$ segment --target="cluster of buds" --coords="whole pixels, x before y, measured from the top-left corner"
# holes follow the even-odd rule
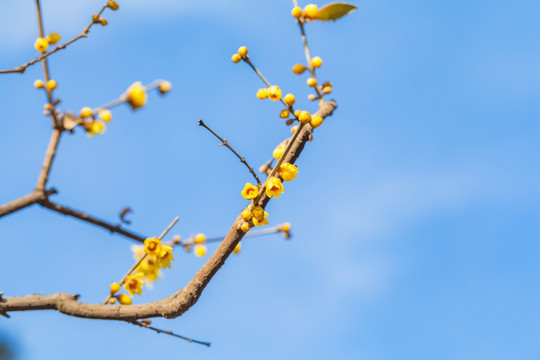
[[[174,261],[173,254],[173,248],[169,245],[162,244],[159,238],[147,238],[143,245],[136,245],[132,246],[135,260],[139,263],[135,269],[126,278],[123,285],[124,289],[127,293],[118,294],[121,288],[120,284],[116,282],[110,285],[110,297],[108,301],[111,304],[115,304],[117,300],[121,305],[130,305],[134,294],[140,295],[143,293],[142,286],[151,284],[160,277],[162,268],[171,268],[171,261]]]
[[[306,22],[309,21],[316,19],[319,11],[317,5],[313,4],[308,4],[303,9],[299,7],[294,7],[291,12],[292,16],[296,18],[300,21]]]
[[[192,248],[194,253],[196,257],[201,257],[205,256],[207,252],[207,248],[205,244],[207,241],[206,235],[202,233],[198,233],[190,239],[182,243],[183,246],[186,252],[191,252]],[[235,247],[233,251],[237,255],[240,251],[241,246],[239,242]]]
[[[41,53],[45,53],[46,52],[49,45],[53,45],[59,42],[61,37],[58,33],[51,33],[44,38],[42,37],[37,38],[34,44],[34,48],[39,52]]]
[[[81,125],[87,132],[87,136],[91,137],[97,134],[103,135],[106,129],[105,123],[109,123],[112,119],[112,115],[109,109],[103,109],[93,110],[89,107],[83,107],[80,112]]]

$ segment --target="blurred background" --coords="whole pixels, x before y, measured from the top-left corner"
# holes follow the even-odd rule
[[[324,59],[318,78],[332,81],[339,108],[316,133],[298,161],[298,179],[286,184],[283,196],[268,205],[270,225],[291,221],[293,237],[289,242],[279,235],[244,240],[241,255],[231,256],[192,309],[175,320],[155,319],[153,325],[213,343],[211,349],[122,323],[76,319],[52,311],[12,313],[12,319],[0,318],[0,355],[6,343],[15,359],[177,358],[196,359],[538,359],[540,332],[540,187],[539,144],[540,96],[540,2],[533,0],[419,1],[354,1],[359,10],[334,23],[309,23],[306,29],[312,53]],[[151,1],[119,1],[120,11],[104,13],[110,25],[93,27],[88,37],[50,57],[50,68],[63,111],[98,106],[118,97],[134,81],[150,82],[160,78],[172,81],[173,91],[163,98],[151,93],[146,107],[133,113],[126,105],[114,110],[106,135],[89,138],[81,131],[62,137],[49,185],[60,190],[53,200],[115,223],[122,207],[131,206],[131,231],[157,236],[176,215],[181,220],[171,233],[186,237],[201,231],[211,237],[223,235],[246,202],[239,193],[251,176],[240,162],[196,122],[201,117],[257,167],[266,161],[277,144],[291,133],[279,117],[280,105],[254,96],[262,84],[246,64],[233,64],[229,57],[245,44],[253,61],[271,82],[296,95],[299,107],[314,111],[316,105],[307,101],[306,77],[292,74],[291,67],[305,58],[290,1]],[[0,290],[8,296],[65,291],[81,295],[81,302],[100,302],[107,295],[110,282],[117,281],[132,264],[131,240],[35,206],[1,219]],[[33,190],[50,134],[50,119],[42,115],[44,93],[33,88],[34,80],[44,78],[39,63],[22,74],[1,75],[0,204],[10,201]],[[33,1],[0,1],[0,68],[10,68],[37,57],[33,45],[38,33]],[[42,0],[45,32],[59,32],[65,41],[77,35],[105,1]],[[205,260],[177,249],[175,264],[136,303],[148,302],[168,296],[187,283]]]

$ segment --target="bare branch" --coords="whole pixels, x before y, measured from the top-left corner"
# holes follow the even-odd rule
[[[259,185],[261,184],[260,180],[253,169],[247,162],[244,157],[240,156],[232,147],[228,142],[227,140],[222,138],[207,125],[204,123],[202,119],[200,119],[199,122],[199,126],[203,126],[204,127],[220,140],[223,143],[220,145],[223,145],[230,149],[240,160],[249,170],[250,172],[256,180]]]
[[[57,192],[54,188],[44,193],[33,192],[20,198],[10,202],[1,206],[0,207],[0,218],[7,215],[27,207],[37,203],[44,199],[48,196]]]
[[[158,301],[140,305],[120,306],[111,306],[100,304],[88,304],[77,302],[78,296],[62,293],[47,295],[38,295],[34,294],[20,297],[6,297],[0,304],[0,313],[5,313],[19,311],[46,310],[55,310],[71,316],[93,319],[120,320],[133,322],[142,319],[156,317],[175,318],[181,315],[197,302],[204,289],[224,263],[244,234],[238,227],[243,221],[241,214],[239,214],[221,243],[209,259],[199,270],[191,281],[184,287],[171,296]],[[283,160],[292,163],[298,158],[308,140],[312,130],[311,125],[307,124],[298,130],[291,141],[291,146]],[[334,101],[328,103],[321,101],[319,110],[315,115],[325,118],[331,115],[337,105]],[[257,200],[257,205],[265,207],[270,199],[264,193],[261,198]]]
[[[52,133],[49,144],[46,151],[44,160],[41,169],[35,190],[38,193],[43,193],[46,187],[51,168],[56,152],[62,132],[62,130],[55,128]]]
[[[191,343],[195,343],[203,345],[210,347],[212,343],[197,340],[190,338],[177,334],[176,334],[169,330],[169,331],[164,330],[151,326],[148,320],[144,320],[140,321],[136,321],[130,323],[145,328],[155,331],[158,333],[161,333],[173,336],[187,341]]]
[[[113,233],[117,233],[124,236],[139,242],[144,242],[146,237],[130,232],[124,229],[118,224],[114,225],[76,210],[51,202],[48,198],[38,200],[40,205],[44,207],[64,215],[74,217],[81,220],[101,227]],[[2,215],[0,207],[0,216]]]

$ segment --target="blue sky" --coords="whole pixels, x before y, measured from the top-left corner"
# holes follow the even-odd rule
[[[52,312],[16,313],[0,322],[0,336],[12,340],[20,359],[77,359],[163,357],[223,359],[253,358],[348,359],[536,359],[540,356],[539,217],[540,22],[538,1],[357,1],[358,11],[333,24],[310,23],[306,29],[313,54],[323,57],[320,79],[332,81],[339,109],[316,133],[299,160],[298,179],[286,184],[285,195],[269,204],[270,223],[292,222],[294,238],[287,242],[278,235],[246,240],[241,255],[230,258],[191,310],[176,320],[154,320],[155,325],[213,343],[209,349],[119,323],[76,319]],[[93,28],[88,38],[51,57],[50,66],[64,110],[78,111],[82,106],[97,106],[119,96],[133,81],[171,80],[174,90],[164,98],[151,94],[146,108],[133,113],[126,107],[116,109],[105,136],[90,139],[80,132],[63,137],[49,183],[60,190],[54,200],[112,221],[124,205],[133,207],[131,230],[156,236],[177,215],[181,220],[173,231],[185,237],[201,231],[211,236],[223,235],[245,202],[238,194],[251,175],[196,122],[200,117],[226,138],[256,167],[266,161],[275,145],[290,133],[278,116],[281,107],[254,97],[261,83],[245,64],[232,64],[230,57],[240,45],[247,45],[252,60],[272,82],[297,95],[299,106],[312,110],[304,77],[293,75],[289,69],[304,56],[290,1],[194,1],[120,2],[120,11],[106,14],[109,26]],[[81,301],[101,302],[111,282],[119,278],[132,263],[129,240],[34,206],[0,220],[3,247],[0,265],[0,288],[7,296],[64,291],[82,294]],[[42,76],[39,64],[25,73],[0,76],[4,128],[0,134],[0,203],[28,193],[34,186],[50,132],[49,120],[41,114],[44,96],[31,85]],[[0,68],[12,67],[33,58],[37,29],[32,2],[0,3]],[[80,32],[102,1],[71,2],[43,1],[46,31],[59,31],[65,40]],[[157,300],[185,285],[205,260],[179,252],[173,266],[138,302]]]

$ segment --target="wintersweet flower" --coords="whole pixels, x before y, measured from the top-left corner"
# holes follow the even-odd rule
[[[159,261],[150,257],[146,257],[139,265],[137,268],[137,271],[143,274],[146,280],[149,282],[155,281],[161,274]]]
[[[266,194],[268,197],[272,197],[279,198],[280,194],[284,192],[284,190],[283,185],[279,179],[275,177],[272,177],[268,179],[266,186]]]
[[[160,267],[165,268],[171,268],[170,262],[174,260],[172,247],[168,245],[162,245],[161,247],[161,251],[159,259],[159,263]]]
[[[97,134],[103,135],[106,129],[106,126],[102,123],[98,121],[93,121],[88,125],[87,130],[87,136],[91,137]]]
[[[290,181],[297,177],[298,168],[294,165],[287,162],[282,164],[281,165],[279,169],[279,173],[281,177],[284,181]]]
[[[254,216],[252,219],[254,225],[257,226],[268,225],[269,223],[267,219],[267,218],[269,215],[267,212],[263,211],[263,215],[262,218],[258,218]]]
[[[283,154],[286,148],[285,144],[284,143],[280,143],[274,150],[273,153],[273,157],[277,159],[279,159]]]
[[[257,197],[259,192],[258,189],[258,187],[250,183],[246,183],[244,188],[241,193],[244,198],[248,200],[251,200]]]
[[[147,238],[144,242],[144,252],[149,255],[156,257],[158,257],[161,251],[161,243],[160,239],[156,238]]]
[[[126,280],[124,285],[124,289],[128,291],[131,297],[135,293],[141,295],[142,293],[142,287],[144,284],[144,280],[143,282],[142,278],[144,275],[143,273],[135,273],[134,275],[128,276]]]
[[[271,101],[277,101],[281,99],[282,92],[280,88],[279,87],[274,85],[275,86],[270,86],[267,91],[268,92],[268,96]]]
[[[127,102],[131,107],[133,111],[144,106],[146,102],[146,90],[144,86],[142,86],[141,82],[135,82],[128,88],[127,93]]]
[[[117,298],[118,298],[118,302],[122,305],[130,305],[132,304],[132,300],[128,295],[124,294],[120,294]]]

